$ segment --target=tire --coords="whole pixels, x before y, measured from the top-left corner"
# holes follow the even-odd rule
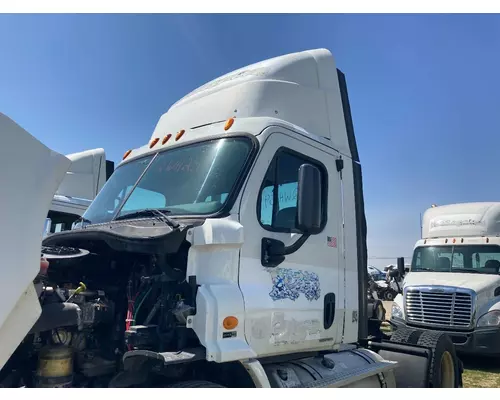
[[[390,341],[393,342],[404,344],[416,345],[420,337],[423,333],[423,331],[413,329],[409,328],[401,328],[396,330],[392,333]]]
[[[436,388],[450,387],[457,388],[462,386],[462,372],[461,363],[456,354],[454,346],[449,336],[442,332],[424,331],[418,340],[417,345],[425,347],[431,350],[431,357],[429,367],[428,383],[429,387]]]
[[[389,301],[393,301],[395,297],[393,293],[391,292],[393,291],[386,291],[384,294],[384,300]]]
[[[189,389],[196,388],[224,388],[226,387],[211,382],[205,381],[182,381],[184,382],[180,382],[170,385],[168,385],[167,388],[191,388]]]

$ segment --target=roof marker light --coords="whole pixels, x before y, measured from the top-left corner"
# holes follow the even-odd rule
[[[177,134],[175,140],[177,141],[184,135],[185,131],[186,130],[180,130]]]
[[[225,127],[224,125],[224,130],[226,131],[230,129],[234,123],[234,116],[233,118],[229,118],[226,122]]]
[[[124,160],[131,154],[132,150],[129,150],[125,152],[123,156],[122,160]]]
[[[172,136],[172,134],[168,134],[163,138],[162,142],[162,146],[163,145],[168,142],[168,141]]]
[[[159,140],[159,138],[153,138],[155,139],[151,140],[149,147],[150,148],[154,147],[158,142]]]

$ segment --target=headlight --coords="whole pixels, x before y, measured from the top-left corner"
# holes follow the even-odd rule
[[[477,323],[477,327],[496,327],[500,326],[500,311],[496,310],[487,313],[483,315],[478,319]]]
[[[403,319],[403,312],[401,308],[397,303],[393,302],[392,307],[391,314],[391,318],[393,317],[401,319]]]

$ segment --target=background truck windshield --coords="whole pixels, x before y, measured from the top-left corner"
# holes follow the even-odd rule
[[[91,224],[108,222],[118,217],[125,218],[127,214],[146,209],[157,208],[168,210],[168,215],[206,215],[215,213],[223,207],[228,196],[232,191],[251,152],[252,144],[249,138],[241,137],[237,138],[226,138],[203,142],[172,149],[129,162],[116,170],[83,216]]]
[[[438,246],[420,247],[415,250],[413,257],[411,269],[412,272],[426,271],[441,272],[458,272],[471,273],[494,274],[499,274],[500,270],[500,246],[494,245],[464,245],[460,246]]]

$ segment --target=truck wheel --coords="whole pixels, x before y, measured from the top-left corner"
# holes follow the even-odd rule
[[[389,301],[393,301],[395,296],[394,295],[391,291],[386,291],[384,294],[384,300]]]
[[[409,328],[401,328],[396,330],[392,333],[390,341],[399,343],[404,344],[409,344],[416,345],[420,337],[423,333],[423,331],[413,329]]]
[[[197,388],[224,388],[226,387],[211,382],[205,381],[196,381],[192,380],[194,381],[186,381],[180,382],[170,385],[167,386],[167,388],[190,388],[188,389]]]
[[[432,351],[429,369],[428,383],[430,387],[437,388],[456,388],[461,386],[461,372],[460,363],[456,355],[454,346],[450,338],[443,332],[424,331],[418,340],[417,345],[425,347]]]

